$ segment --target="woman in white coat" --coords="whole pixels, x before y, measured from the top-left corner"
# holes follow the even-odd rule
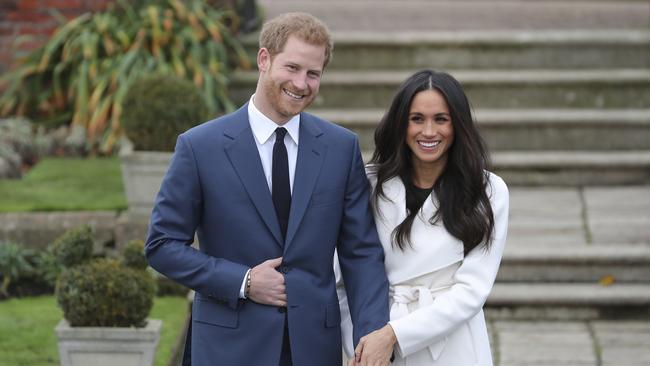
[[[343,286],[338,289],[344,318],[342,326],[344,347],[350,358],[349,364],[374,365],[386,364],[394,351],[394,365],[415,366],[462,366],[469,365],[492,366],[492,360],[487,330],[482,308],[493,286],[506,241],[509,199],[507,187],[501,178],[487,171],[489,160],[485,146],[473,120],[469,102],[459,82],[447,73],[424,70],[413,75],[402,84],[375,133],[376,149],[367,170],[373,189],[373,205],[378,232],[385,252],[385,264],[390,285],[391,320],[386,326],[362,338],[352,355],[351,328]]]

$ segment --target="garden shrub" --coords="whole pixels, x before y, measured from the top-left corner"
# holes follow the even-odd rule
[[[149,75],[136,80],[130,88],[125,98],[122,119],[124,131],[136,150],[159,151],[173,151],[177,136],[188,129],[206,120],[209,116],[208,107],[198,88],[191,81],[168,75]]]
[[[95,326],[126,327],[133,326],[140,327],[145,325],[145,321],[151,310],[155,293],[155,282],[147,271],[124,267],[119,261],[110,259],[96,259],[87,264],[80,265],[66,270],[60,276],[57,285],[57,300],[64,313],[65,319],[73,326]]]
[[[0,282],[0,298],[5,298],[9,297],[9,288],[11,284],[21,278],[27,277],[32,275],[34,268],[27,258],[31,255],[31,251],[19,244],[11,242],[0,243],[0,277],[2,282]]]
[[[66,231],[63,235],[55,240],[52,250],[58,261],[65,267],[71,267],[86,262],[91,259],[93,250],[93,241],[94,243],[92,228],[88,225],[83,226]]]
[[[11,178],[22,178],[22,160],[17,152],[12,149],[11,147],[0,142],[0,179]]]
[[[11,148],[20,158],[22,164],[29,166],[35,165],[39,158],[38,154],[38,150],[33,138],[33,127],[30,121],[25,118],[8,118],[6,119],[0,119],[0,144]]]
[[[186,296],[190,290],[184,286],[173,280],[172,280],[161,274],[157,274],[156,278],[157,282],[157,296]]]
[[[148,264],[144,255],[144,242],[141,240],[133,240],[126,243],[123,250],[123,264],[127,267],[144,270],[147,268]]]
[[[65,263],[65,268],[58,277],[56,285],[57,302],[63,311],[65,319],[73,326],[98,326],[117,327],[144,326],[152,307],[156,289],[156,283],[153,276],[148,272],[144,255],[144,247],[142,241],[133,241],[125,246],[123,255],[121,259],[92,258],[92,233],[88,225],[70,230],[57,240],[54,250],[61,263]]]
[[[44,251],[38,252],[33,259],[35,276],[37,281],[46,285],[48,289],[53,291],[55,287],[57,278],[63,269],[62,265],[57,258],[50,246]]]

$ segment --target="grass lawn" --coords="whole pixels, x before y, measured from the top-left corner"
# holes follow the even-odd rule
[[[54,328],[62,317],[62,313],[56,304],[55,296],[43,296],[17,299],[0,302],[0,366],[36,366],[59,365],[59,361],[56,337],[54,333]],[[177,339],[182,332],[188,307],[187,299],[183,297],[157,297],[150,317],[163,320],[163,324],[161,336],[156,353],[155,366],[165,366],[171,357],[171,353]]]
[[[92,210],[121,210],[126,209],[127,205],[123,190],[120,167],[120,159],[116,157],[108,158],[48,158],[41,161],[20,180],[0,180],[0,212],[39,211]]]

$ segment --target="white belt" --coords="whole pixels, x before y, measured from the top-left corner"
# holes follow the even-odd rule
[[[425,286],[415,286],[400,285],[392,287],[392,297],[393,303],[390,310],[390,319],[398,319],[408,315],[409,313],[408,305],[417,301],[417,308],[423,308],[433,303],[435,296],[450,289],[451,285],[434,288],[430,288]],[[431,345],[427,347],[433,360],[438,359],[446,343],[446,338],[442,341]]]

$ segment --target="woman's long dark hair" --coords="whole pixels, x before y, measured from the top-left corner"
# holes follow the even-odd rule
[[[489,249],[494,225],[493,214],[486,188],[488,181],[487,170],[489,166],[489,160],[485,144],[475,125],[468,100],[459,82],[447,73],[423,69],[407,79],[400,87],[375,133],[375,150],[370,163],[375,165],[377,172],[377,184],[373,194],[373,201],[375,208],[380,197],[387,199],[383,190],[383,183],[394,177],[400,177],[405,183],[407,198],[414,195],[412,180],[413,176],[412,153],[406,142],[406,133],[409,121],[410,108],[416,93],[427,90],[438,90],[447,101],[454,133],[454,140],[447,153],[448,157],[445,169],[435,183],[433,189],[440,205],[428,222],[435,225],[440,219],[449,233],[463,242],[465,255],[482,243]],[[422,204],[417,207],[407,207],[407,218],[396,227],[392,234],[393,244],[403,250],[409,245],[412,225]]]

